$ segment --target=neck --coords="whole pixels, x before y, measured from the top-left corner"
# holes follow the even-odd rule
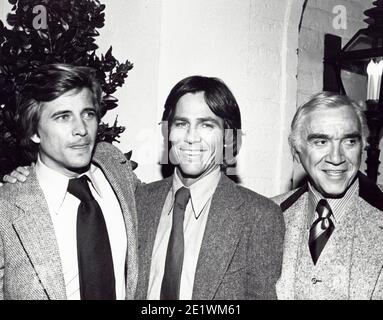
[[[319,191],[315,186],[315,184],[311,181],[309,179],[311,189],[324,198],[329,199],[340,199],[344,197],[353,185],[354,185],[357,178],[357,174],[353,179],[349,186],[341,193],[339,194],[329,194],[323,191],[324,192]]]
[[[178,175],[183,184],[187,187],[189,187],[195,183],[200,180],[204,177],[208,175],[216,169],[217,169],[217,166],[214,166],[199,175],[194,176],[185,174],[180,167],[177,167],[178,170],[176,172]]]
[[[51,166],[49,162],[47,163],[39,154],[38,156],[38,160],[36,160],[48,168],[61,174],[69,178],[75,178],[79,176],[81,174],[87,172],[90,168],[91,163],[84,167],[76,168],[69,167],[65,167]]]

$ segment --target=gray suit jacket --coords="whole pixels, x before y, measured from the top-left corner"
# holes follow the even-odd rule
[[[192,300],[209,299],[276,299],[275,285],[280,275],[281,269],[283,236],[285,228],[279,208],[268,199],[236,184],[223,174],[221,179],[213,196],[209,214],[197,264],[192,296]],[[152,252],[161,213],[167,195],[172,185],[172,177],[143,186],[137,189],[136,197],[139,231],[139,277],[136,298],[141,299],[147,299],[147,294]]]
[[[37,180],[34,169],[25,183],[7,184],[0,189],[0,299],[66,299],[66,292],[59,251],[52,222],[50,216],[45,198]],[[137,180],[131,169],[130,163],[119,150],[108,143],[98,143],[92,161],[101,168],[109,181],[120,203],[127,233],[128,243],[126,262],[126,273],[127,277],[126,292],[126,299],[133,299],[135,294],[138,270],[137,259],[137,220],[134,196]]]
[[[355,203],[351,207],[346,216],[354,215],[355,222],[354,237],[350,275],[350,299],[383,299],[383,277],[382,273],[383,261],[383,193],[376,184],[372,182],[360,172],[358,176],[359,182],[359,196]],[[305,220],[304,218],[306,214],[308,193],[306,184],[298,189],[279,196],[273,199],[281,208],[283,212],[286,226],[282,275],[280,280],[277,285],[278,299],[294,299],[294,273],[298,262],[296,258],[299,244],[299,227]]]

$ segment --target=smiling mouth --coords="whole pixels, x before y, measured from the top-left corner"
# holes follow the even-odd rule
[[[323,170],[323,173],[324,171],[327,175],[337,177],[342,175],[347,171],[345,170]]]
[[[184,149],[180,149],[181,152],[188,155],[198,155],[202,154],[205,150],[198,150],[200,149],[196,150]]]

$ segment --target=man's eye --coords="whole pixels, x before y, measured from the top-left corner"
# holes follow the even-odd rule
[[[359,140],[356,138],[352,138],[344,140],[344,143],[349,146],[352,146],[358,143]]]
[[[327,144],[327,140],[323,139],[315,139],[314,141],[313,139],[313,144],[317,146],[325,146]]]
[[[96,113],[93,111],[88,111],[84,113],[84,118],[87,119],[94,119],[96,117]]]
[[[206,128],[210,129],[214,128],[214,125],[211,123],[202,123],[202,128]]]
[[[174,125],[176,128],[186,128],[187,126],[187,122],[175,122]]]
[[[62,114],[57,116],[56,115],[55,120],[60,121],[67,121],[70,117],[70,115],[68,114]]]

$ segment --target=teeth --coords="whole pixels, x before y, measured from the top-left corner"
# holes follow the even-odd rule
[[[344,171],[340,170],[325,170],[326,173],[330,175],[339,175],[343,174]]]
[[[193,155],[198,155],[202,153],[202,151],[196,150],[198,151],[185,150],[181,150],[183,153]]]
[[[198,156],[201,154],[199,153],[189,153],[189,152],[185,154],[188,156]]]

